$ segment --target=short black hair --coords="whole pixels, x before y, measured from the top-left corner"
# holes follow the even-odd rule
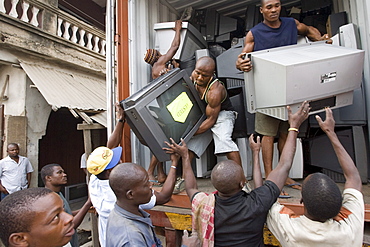
[[[261,8],[266,0],[260,0],[260,2]],[[279,0],[280,2],[282,1],[280,0]]]
[[[9,143],[7,146],[7,150],[10,146],[14,146],[19,148],[19,144],[15,143]]]
[[[211,181],[214,187],[219,191],[226,194],[234,192],[238,190],[239,188],[241,191],[240,183],[243,179],[244,175],[242,168],[240,165],[231,160],[224,160],[216,164],[216,165],[213,169],[211,175]]]
[[[302,196],[303,202],[308,214],[315,220],[322,222],[334,217],[338,214],[341,208],[342,204],[342,197],[341,192],[338,187],[333,180],[326,175],[322,173],[315,173],[307,177],[302,186]]]
[[[0,236],[1,240],[6,247],[9,246],[9,238],[12,233],[26,232],[30,232],[30,227],[34,219],[34,212],[32,212],[32,206],[34,202],[43,197],[54,192],[46,188],[38,187],[40,188],[32,188],[18,191],[9,195],[3,199],[0,203]]]
[[[53,171],[53,167],[57,166],[61,167],[61,165],[60,164],[52,163],[53,164],[48,164],[43,167],[42,168],[40,172],[40,175],[42,180],[45,186],[46,179],[46,176],[50,176],[52,175],[54,170]]]

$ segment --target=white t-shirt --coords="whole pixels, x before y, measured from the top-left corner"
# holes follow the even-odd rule
[[[267,225],[269,229],[279,241],[283,247],[297,246],[304,247],[321,246],[319,247],[332,246],[340,246],[361,247],[363,242],[364,220],[364,202],[362,193],[360,191],[349,188],[343,191],[343,199],[342,208],[339,214],[335,217],[324,222],[313,221],[303,215],[294,215],[293,211],[282,205],[277,202],[273,205],[269,212],[267,219]]]
[[[80,164],[80,168],[87,168],[86,161],[87,163],[87,157],[86,153],[83,153],[81,156]]]
[[[0,180],[2,184],[10,194],[20,190],[28,188],[27,173],[33,172],[33,168],[28,158],[19,155],[19,159],[18,163],[12,159],[8,156],[0,160]]]
[[[91,175],[88,187],[89,187],[89,192],[91,201],[96,210],[99,215],[98,220],[99,239],[101,247],[105,247],[106,241],[106,229],[108,217],[111,211],[114,207],[116,201],[116,197],[113,191],[109,185],[109,180],[102,180],[98,179],[95,175]],[[154,207],[156,203],[156,197],[153,190],[153,194],[150,201],[146,204],[140,205],[140,209],[150,209]]]

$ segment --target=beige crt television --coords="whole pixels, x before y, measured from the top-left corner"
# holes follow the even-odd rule
[[[360,87],[363,76],[364,56],[365,51],[361,50],[328,44],[324,42],[315,42],[304,44],[287,46],[254,52],[247,54],[252,59],[253,69],[249,72],[244,72],[247,108],[250,113],[260,112],[273,117],[284,120],[288,120],[288,114],[286,108],[287,104],[291,106],[293,112],[297,111],[303,101],[308,100],[312,108],[310,113],[314,114],[321,111],[326,107],[337,108],[352,104],[353,98],[353,91]]]

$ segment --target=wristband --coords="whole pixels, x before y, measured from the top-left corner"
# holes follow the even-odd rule
[[[172,165],[171,168],[177,169],[177,167]]]
[[[124,123],[126,121],[123,119],[119,119],[118,122]]]
[[[299,130],[297,128],[291,127],[287,130],[290,131],[294,131],[298,133],[299,133]]]

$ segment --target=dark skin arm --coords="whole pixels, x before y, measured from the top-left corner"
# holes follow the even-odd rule
[[[154,192],[156,196],[156,205],[161,205],[167,203],[171,198],[174,188],[176,181],[176,171],[177,170],[172,167],[171,167],[166,180],[160,192],[154,191]],[[177,167],[180,156],[176,153],[172,153],[171,156],[171,166],[173,166]]]
[[[335,125],[335,121],[333,117],[332,112],[330,108],[326,108],[326,118],[324,122],[319,115],[315,116],[318,122],[321,129],[325,132],[329,139],[333,147],[336,154],[341,167],[345,176],[346,180],[344,188],[352,188],[361,191],[362,189],[362,183],[360,175],[352,159],[348,153],[340,142],[334,130]]]
[[[83,220],[85,216],[89,209],[92,205],[90,198],[88,198],[88,199],[85,203],[81,208],[82,209],[77,210],[72,212],[73,217],[74,215],[73,220],[74,228],[77,229]]]
[[[332,43],[332,41],[327,34],[321,35],[321,34],[318,29],[315,28],[315,27],[304,25],[306,24],[301,23],[297,20],[295,20],[297,26],[298,34],[303,36],[307,36],[311,41],[320,41],[327,40],[327,43]]]
[[[177,153],[181,156],[182,160],[183,169],[183,173],[185,181],[185,188],[188,196],[190,200],[192,199],[194,194],[198,192],[197,184],[195,176],[192,169],[188,149],[184,140],[181,140],[181,145],[178,145],[171,137],[171,144],[166,142],[168,148],[162,148],[168,153]]]
[[[272,171],[266,179],[271,181],[275,183],[281,191],[283,187],[290,171],[295,153],[296,149],[296,141],[298,132],[294,131],[289,131],[280,159],[276,168],[272,170]],[[293,115],[289,106],[287,107],[288,111],[288,120],[291,128],[295,128],[299,129],[300,126],[303,121],[308,118],[308,113],[310,109],[309,102],[304,101],[298,111]]]
[[[176,53],[180,45],[180,41],[181,41],[180,37],[182,26],[182,22],[181,20],[177,20],[176,19],[174,31],[175,29],[175,35],[170,48],[169,49],[166,54],[164,54],[160,57],[158,59],[156,63],[154,63],[152,70],[152,75],[153,79],[154,79],[160,76],[163,69],[167,69],[165,66],[166,63],[171,60]]]
[[[236,68],[242,71],[247,72],[251,71],[252,69],[252,64],[249,58],[245,57],[246,53],[249,53],[253,51],[254,49],[254,39],[253,35],[251,31],[249,31],[246,36],[243,49],[241,54],[239,54],[236,63]]]
[[[9,193],[3,185],[2,187],[1,181],[0,179],[0,192],[4,194],[9,194]]]
[[[112,149],[119,146],[122,139],[123,132],[124,122],[117,121],[116,125],[114,129],[107,142],[107,147],[111,149]],[[125,120],[125,116],[124,111],[120,104],[118,102],[115,104],[116,114],[116,118],[119,119]]]
[[[31,173],[27,173],[27,174],[26,177],[27,175],[28,186],[27,187],[29,188],[31,183],[32,173],[30,172]]]
[[[206,115],[207,117],[202,123],[199,127],[195,134],[195,135],[200,134],[205,132],[209,129],[216,123],[218,116],[219,113],[221,109],[221,103],[224,98],[226,94],[226,90],[224,86],[219,82],[215,82],[210,89],[207,94],[207,98],[208,104],[206,107]]]
[[[253,164],[253,176],[254,188],[257,188],[263,185],[262,173],[261,172],[259,154],[261,148],[260,137],[261,136],[257,136],[257,142],[254,141],[254,135],[252,134],[249,138],[249,142],[251,150],[252,150]]]

